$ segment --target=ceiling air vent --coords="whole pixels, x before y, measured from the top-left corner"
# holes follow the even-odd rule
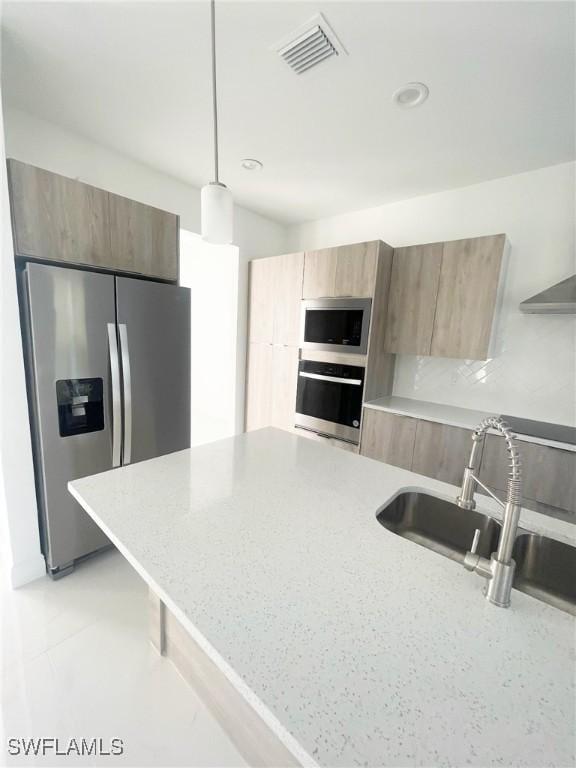
[[[296,74],[301,74],[315,67],[327,59],[336,56],[347,53],[343,46],[322,14],[318,14],[305,24],[273,46],[273,50],[289,65]]]

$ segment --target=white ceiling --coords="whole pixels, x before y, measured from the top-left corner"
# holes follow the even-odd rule
[[[221,177],[240,203],[284,221],[301,221],[491,179],[574,159],[575,66],[573,2],[306,2],[217,2],[219,89],[221,109]],[[212,179],[209,72],[209,2],[128,2],[4,3],[3,82],[6,101],[197,186]],[[270,47],[319,11],[324,13],[350,54],[330,60],[308,73],[297,77]],[[415,110],[400,110],[390,98],[399,85],[417,79],[430,87],[430,101]],[[239,160],[253,156],[265,163],[262,172],[243,172]]]

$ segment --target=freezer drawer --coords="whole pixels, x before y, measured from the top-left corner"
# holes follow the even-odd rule
[[[122,463],[127,464],[148,459],[175,451],[186,449],[190,444],[190,289],[141,280],[117,277],[116,282],[117,316],[123,377],[124,411],[124,437],[122,451]]]
[[[112,469],[112,433],[107,325],[115,323],[114,280],[113,276],[29,263],[23,275],[22,295],[25,305],[25,325],[28,384],[36,478],[43,548],[48,567],[53,572],[64,568],[79,558],[109,544],[109,540],[68,492],[67,481]]]

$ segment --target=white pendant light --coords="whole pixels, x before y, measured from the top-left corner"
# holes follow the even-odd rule
[[[211,34],[212,68],[213,118],[214,142],[214,181],[204,186],[201,191],[201,225],[202,237],[205,241],[216,244],[230,244],[233,240],[233,199],[230,190],[219,181],[218,152],[218,125],[216,79],[216,51],[215,28],[215,0],[211,0]]]

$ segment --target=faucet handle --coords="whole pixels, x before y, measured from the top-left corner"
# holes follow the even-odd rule
[[[482,530],[476,528],[470,550],[466,553],[463,560],[463,564],[466,569],[471,571],[475,571],[481,559],[477,552],[481,531]]]
[[[476,554],[478,549],[479,541],[481,533],[481,530],[477,528],[475,531],[471,547],[469,551],[472,554]]]

